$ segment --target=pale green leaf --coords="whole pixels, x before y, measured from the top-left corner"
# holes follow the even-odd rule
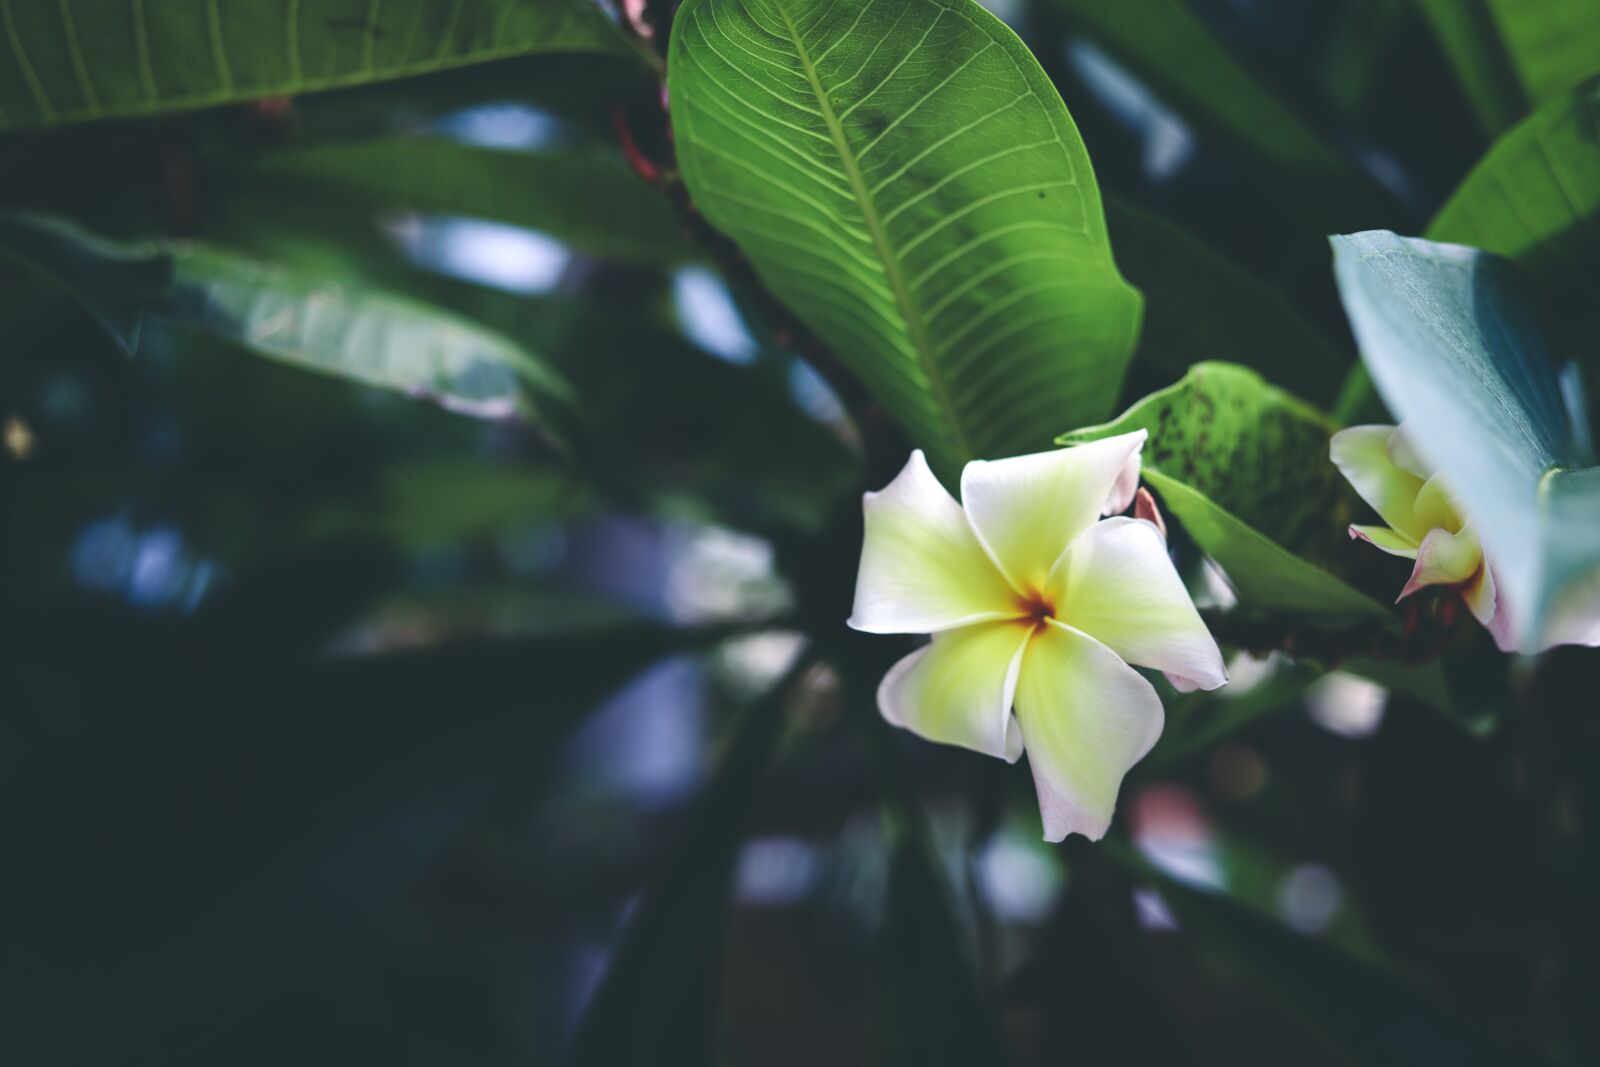
[[[858,5],[819,0],[688,0],[675,19],[669,67],[674,132],[686,183],[699,208],[749,256],[765,284],[818,332],[947,474],[963,460],[1043,449],[1059,425],[1104,417],[1121,382],[1137,329],[1140,301],[1113,265],[1090,158],[1055,89],[1014,34],[972,0],[879,0]]]
[[[1515,268],[1498,257],[1470,248],[1399,237],[1385,230],[1332,238],[1340,290],[1364,358],[1379,391],[1425,459],[1443,474],[1481,534],[1520,647],[1539,645],[1576,598],[1594,594],[1600,576],[1600,473],[1590,467],[1586,418],[1564,393],[1534,318],[1526,304]]]
[[[543,52],[620,52],[627,46],[591,0],[407,0],[262,3],[258,0],[63,0],[59,3],[7,2],[0,5],[0,130],[147,114],[372,83],[514,56]]]
[[[120,322],[154,318],[181,328],[198,329],[275,360],[435,402],[450,410],[480,417],[532,416],[530,392],[564,399],[566,384],[539,359],[507,338],[439,308],[331,278],[287,270],[221,249],[188,242],[107,242],[63,221],[37,216],[0,213],[0,247],[81,303],[123,343],[130,339],[116,328]],[[149,284],[130,286],[130,271]]]

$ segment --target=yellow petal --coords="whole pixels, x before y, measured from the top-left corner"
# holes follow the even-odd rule
[[[1043,626],[1028,644],[1016,693],[1016,712],[1036,787],[1047,841],[1058,841],[1075,832],[1097,841],[1109,827],[1122,777],[1156,742],[1163,725],[1163,707],[1153,687],[1106,646],[1068,626],[1053,622]]]
[[[984,621],[1018,616],[1017,599],[976,538],[963,511],[932,474],[921,450],[913,452],[904,469],[885,490],[864,495],[865,536],[850,627],[872,633],[929,633]]]
[[[1418,527],[1412,504],[1423,485],[1423,480],[1395,464],[1389,453],[1389,442],[1393,426],[1356,426],[1335,433],[1330,442],[1330,458],[1360,496],[1396,531],[1418,541],[1427,533],[1427,527]]]
[[[1038,593],[1067,545],[1101,515],[1126,509],[1137,487],[1140,451],[1148,433],[1140,430],[1064,449],[994,461],[974,461],[964,468],[961,483],[963,505],[979,538],[1015,590],[1026,597]]]
[[[1215,689],[1228,681],[1222,655],[1168,556],[1164,540],[1153,525],[1143,520],[1114,517],[1096,524],[1070,544],[1051,578],[1048,597],[1057,619],[1101,642],[1129,663],[1164,671],[1181,688]]]
[[[885,677],[878,690],[878,706],[885,719],[930,741],[961,746],[978,752],[1015,761],[1021,754],[1021,737],[1011,711],[1024,651],[1034,628],[1031,622],[990,622],[938,633],[930,644],[899,661]]]

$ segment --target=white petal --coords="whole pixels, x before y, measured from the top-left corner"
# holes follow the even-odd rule
[[[1074,832],[1098,841],[1109,825],[1123,776],[1155,744],[1163,725],[1163,707],[1153,687],[1106,646],[1069,627],[1053,622],[1041,628],[1028,645],[1016,694],[1016,710],[1036,787],[1047,841],[1059,841]]]
[[[1427,532],[1426,528],[1418,528],[1413,511],[1413,503],[1424,481],[1396,464],[1389,454],[1389,443],[1393,426],[1353,426],[1333,434],[1330,443],[1330,458],[1360,496],[1396,531],[1418,540]]]
[[[960,506],[936,480],[920,450],[913,452],[904,469],[883,491],[864,495],[865,536],[850,627],[872,633],[929,633],[986,620],[1014,617],[1020,613],[1016,598],[976,538]]]
[[[1394,427],[1388,437],[1386,448],[1390,460],[1398,467],[1425,481],[1434,476],[1436,472],[1428,467],[1411,445],[1404,432],[1402,427]]]
[[[1066,550],[1050,583],[1047,596],[1054,608],[1054,617],[1106,645],[1128,663],[1165,671],[1179,689],[1215,689],[1228,681],[1222,654],[1201,618],[1166,552],[1166,544],[1151,523],[1117,516],[1103,521],[1081,534]]]
[[[878,690],[878,707],[886,720],[932,741],[960,746],[1015,762],[1022,748],[1011,709],[1024,650],[1035,627],[1030,623],[983,623],[935,634],[931,644],[902,659],[888,672]]]
[[[974,461],[965,467],[961,481],[962,501],[976,533],[1014,588],[1026,597],[1039,591],[1066,545],[1104,513],[1126,509],[1137,487],[1140,451],[1148,433],[1140,430],[1070,448],[994,461]]]

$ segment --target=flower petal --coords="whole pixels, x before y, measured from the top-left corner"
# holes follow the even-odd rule
[[[1369,542],[1388,554],[1413,559],[1417,559],[1419,545],[1407,536],[1384,526],[1372,525],[1353,525],[1349,526],[1349,533],[1352,538],[1358,538]]]
[[[1442,584],[1446,585],[1462,583],[1474,578],[1485,562],[1476,532],[1468,526],[1456,534],[1441,528],[1432,529],[1421,542],[1412,575],[1396,600],[1403,599],[1425,586]]]
[[[899,661],[886,675],[878,690],[878,706],[885,719],[930,741],[957,745],[1014,762],[1021,754],[1020,733],[1010,712],[1025,648],[1034,630],[1033,623],[982,623],[936,634],[931,644]]]
[[[993,461],[973,461],[964,468],[961,481],[962,503],[980,540],[1017,592],[1026,596],[1041,591],[1051,570],[1067,545],[1101,515],[1126,509],[1137,487],[1140,451],[1148,433],[1140,430],[1069,448]]]
[[[1036,787],[1047,841],[1060,841],[1074,831],[1097,841],[1109,827],[1122,777],[1155,744],[1163,725],[1163,707],[1153,687],[1106,646],[1068,626],[1052,621],[1041,628],[1028,645],[1016,694],[1016,710]]]
[[[1228,681],[1222,655],[1167,554],[1165,542],[1152,524],[1141,520],[1115,517],[1097,523],[1070,544],[1052,574],[1047,595],[1059,620],[1101,642],[1127,662],[1167,672],[1180,688],[1215,689]]]
[[[1408,472],[1425,481],[1437,473],[1430,469],[1411,445],[1402,428],[1396,427],[1391,430],[1387,442],[1387,453],[1392,463],[1401,469]]]
[[[1413,504],[1414,521],[1421,530],[1443,529],[1452,533],[1459,532],[1465,523],[1441,477],[1435,476],[1424,483],[1418,492]]]
[[[929,633],[982,621],[1018,616],[1017,599],[977,540],[961,508],[935,478],[920,450],[913,452],[904,469],[883,491],[864,494],[865,536],[850,627],[872,633]]]
[[[1412,505],[1424,481],[1395,463],[1389,454],[1389,442],[1393,427],[1369,425],[1346,428],[1334,434],[1330,441],[1330,458],[1360,496],[1396,531],[1419,540],[1427,532],[1426,528],[1418,528]]]

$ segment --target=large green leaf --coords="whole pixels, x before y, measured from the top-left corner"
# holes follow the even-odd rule
[[[1360,505],[1328,458],[1328,440],[1337,428],[1325,415],[1264,381],[1253,371],[1228,363],[1199,363],[1177,384],[1143,398],[1114,422],[1062,435],[1060,443],[1073,444],[1143,428],[1149,431],[1143,475],[1199,546],[1225,570],[1244,607],[1331,616],[1384,615],[1388,611],[1329,572],[1350,559],[1347,530]]]
[[[752,259],[764,283],[823,337],[948,475],[961,460],[1045,448],[1058,425],[1103,417],[1115,397],[1135,338],[1141,301],[1113,265],[1090,159],[1060,97],[1016,35],[972,0],[880,0],[855,6],[815,0],[688,0],[675,21],[669,65],[674,132],[685,179],[697,206]]]
[[[534,414],[528,391],[559,398],[567,394],[563,381],[535,356],[507,338],[436,307],[332,279],[282,269],[225,250],[187,242],[114,243],[103,241],[63,221],[37,216],[0,213],[0,246],[84,305],[126,345],[144,316],[218,336],[268,358],[432,401],[454,411],[486,418]]]
[[[1547,105],[1505,134],[1466,178],[1438,214],[1427,231],[1428,238],[1481,248],[1513,260],[1534,282],[1538,295],[1552,312],[1552,340],[1561,352],[1593,361],[1589,366],[1600,371],[1600,349],[1593,344],[1600,332],[1600,306],[1594,298],[1594,278],[1600,274],[1600,80],[1596,80]]]
[[[646,185],[618,162],[592,155],[506,151],[466,145],[445,138],[396,136],[284,150],[265,155],[238,177],[246,187],[269,196],[316,196],[347,204],[361,212],[405,208],[421,212],[489,218],[545,232],[580,250],[609,258],[647,262],[672,262],[693,256],[667,198]]]
[[[535,52],[616,52],[626,48],[623,40],[590,0],[390,0],[385,4],[346,0],[303,5],[297,0],[274,5],[251,0],[63,0],[59,4],[8,3],[0,7],[8,61],[0,66],[0,130],[154,113],[371,83]]]
[[[1341,295],[1374,382],[1392,412],[1405,423],[1418,451],[1449,481],[1481,535],[1519,646],[1529,649],[1555,636],[1583,636],[1580,619],[1600,597],[1600,470],[1590,467],[1589,428],[1573,389],[1564,392],[1512,265],[1479,250],[1374,231],[1332,239]]]
[[[1146,312],[1136,369],[1162,382],[1179,376],[1197,359],[1228,359],[1261,370],[1286,387],[1319,401],[1332,400],[1355,355],[1340,348],[1275,286],[1236,263],[1223,252],[1169,220],[1113,196],[1107,196],[1108,224],[1121,262],[1130,280],[1146,293]]]

